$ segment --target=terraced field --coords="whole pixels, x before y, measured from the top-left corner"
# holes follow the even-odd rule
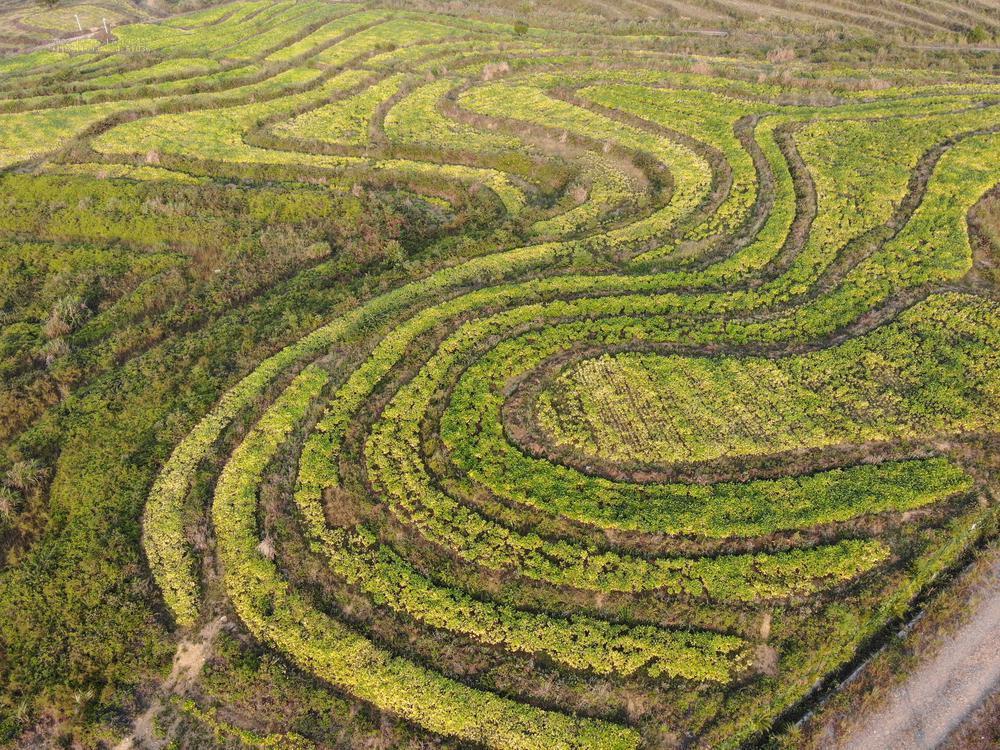
[[[817,687],[839,674],[996,524],[996,416],[1000,411],[1000,309],[995,221],[1000,179],[1000,82],[991,75],[868,71],[658,52],[655,37],[622,35],[613,51],[590,35],[347,3],[246,1],[155,22],[117,26],[111,40],[0,59],[0,323],[7,555],[0,585],[2,738],[12,740],[45,717],[92,745],[118,738],[149,695],[174,638],[227,613],[227,641],[189,701],[163,708],[178,746],[205,747],[226,737],[254,747],[383,746],[522,748],[735,748],[777,741]],[[65,600],[74,619],[46,612],[51,600]],[[990,16],[984,6],[966,4],[965,16]],[[132,639],[106,641],[106,624]]]
[[[628,0],[616,3],[603,0],[561,0],[544,4],[527,4],[513,0],[492,0],[488,2],[474,0],[468,4],[478,13],[497,18],[519,18],[528,11],[547,18],[552,22],[573,19],[587,19],[604,24],[667,24],[675,28],[699,28],[707,32],[743,27],[765,28],[777,33],[820,29],[852,34],[902,34],[925,39],[934,36],[962,34],[977,27],[995,34],[998,22],[995,5],[986,0],[969,0],[965,2],[946,2],[942,0],[878,0],[872,4],[841,0],[710,0],[706,3],[687,0]],[[411,0],[407,5],[434,10],[434,3]]]
[[[80,46],[81,36],[102,32],[106,24],[109,30],[119,25],[155,17],[159,15],[150,8],[131,0],[103,0],[70,4],[55,3],[47,4],[29,4],[12,0],[4,0],[0,5],[0,54],[38,46],[69,45],[69,50],[87,46],[89,41]]]

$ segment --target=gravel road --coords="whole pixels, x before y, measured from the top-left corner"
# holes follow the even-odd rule
[[[933,750],[1000,685],[1000,560],[996,560],[983,584],[981,593],[975,603],[976,611],[929,660],[919,667],[898,687],[885,705],[837,743],[836,750]]]

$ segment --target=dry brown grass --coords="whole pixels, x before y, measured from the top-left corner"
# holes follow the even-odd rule
[[[1000,690],[998,690],[972,715],[952,734],[938,750],[994,750],[1000,747]]]

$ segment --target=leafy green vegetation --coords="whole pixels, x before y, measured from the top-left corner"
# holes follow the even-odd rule
[[[728,34],[685,35],[686,22],[625,24],[630,10],[507,7],[506,0],[445,12],[393,4],[243,0],[164,17],[121,1],[10,14],[28,36],[107,12],[113,28],[60,47],[0,58],[0,745],[112,747],[124,737],[179,747],[327,747],[730,748],[763,743],[802,708],[816,686],[845,670],[982,537],[996,532],[995,418],[1000,405],[1000,311],[995,288],[1000,88],[976,61],[954,73],[892,43],[874,65],[852,66],[865,38],[827,34],[818,46],[753,47],[766,18],[735,23],[706,5]],[[940,39],[960,45],[994,29],[967,3]],[[893,26],[930,34],[944,23],[930,7]],[[848,28],[861,18],[844,4],[831,12]],[[191,671],[168,677],[173,653]],[[794,2],[792,26],[812,9]],[[157,720],[132,725],[148,706]]]

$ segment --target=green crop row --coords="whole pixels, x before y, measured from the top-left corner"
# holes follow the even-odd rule
[[[266,0],[238,0],[238,2],[229,3],[204,9],[164,20],[161,25],[187,30],[192,30],[202,27],[216,25],[222,22],[233,24],[238,23],[250,16],[267,8],[269,4]]]
[[[321,49],[330,46],[342,36],[355,33],[371,24],[386,20],[388,16],[383,12],[366,10],[352,13],[328,22],[300,40],[284,46],[268,55],[266,60],[270,62],[284,62],[303,56],[311,56]]]
[[[213,57],[222,58],[229,56],[231,51],[238,55],[240,44],[246,42],[252,46],[258,38],[285,24],[292,24],[302,13],[303,6],[321,7],[319,2],[300,4],[291,0],[262,5],[258,3],[248,3],[228,17],[215,24],[198,26],[190,30],[176,27],[141,23],[118,27],[115,32],[116,40],[104,48],[108,52],[137,50],[164,52],[174,57],[198,56],[210,49]],[[328,6],[330,14],[336,13],[336,6]]]
[[[192,581],[190,564],[185,556],[185,547],[178,508],[199,456],[209,449],[222,427],[231,417],[225,407],[217,416],[220,426],[208,430],[207,437],[201,432],[178,446],[178,460],[169,462],[160,481],[171,486],[171,490],[152,492],[147,519],[161,519],[163,523],[147,520],[147,543],[155,545],[158,537],[165,535],[162,555],[155,552],[151,554],[158,580],[179,619],[189,621],[197,610],[196,599],[197,584]],[[405,298],[442,284],[463,283],[463,279],[479,277],[481,267],[515,273],[517,269],[545,263],[559,257],[560,249],[557,244],[527,248],[511,253],[503,253],[470,263],[461,269],[449,269],[411,289],[403,289],[379,301],[377,308],[394,298]],[[500,301],[504,296],[515,301],[526,293],[538,294],[547,287],[564,291],[573,288],[572,277],[544,282],[534,282],[525,289],[509,288],[506,292],[495,290],[475,293],[460,302],[452,303],[448,312],[453,314],[463,309],[475,309],[484,303]],[[280,368],[269,375],[256,376],[252,389],[261,387],[279,372]],[[961,237],[954,240],[958,245],[960,257],[968,251],[967,238]],[[984,163],[975,153],[963,160],[973,168]],[[584,288],[596,282],[592,277],[580,277],[575,284]],[[292,362],[301,354],[292,350],[281,361]],[[989,139],[979,139],[979,149],[992,147]],[[965,214],[959,205],[953,215],[956,221]],[[950,185],[951,191],[942,191],[944,201],[955,186]],[[884,280],[873,279],[880,289]],[[794,321],[800,317],[794,314],[789,320]],[[242,401],[232,413],[242,408]],[[185,460],[186,454],[194,457]],[[170,581],[175,578],[185,582]]]
[[[0,114],[0,168],[7,167],[17,162],[36,157],[56,149],[66,141],[107,116],[125,110],[127,105],[119,103],[110,103],[53,109],[11,114]]]
[[[992,333],[1000,324],[1000,318],[986,319],[978,329],[949,330],[956,340],[942,340],[937,329],[889,325],[828,350],[787,358],[700,358],[633,354],[585,360],[563,374],[539,401],[539,420],[558,443],[610,459],[660,462],[709,459],[724,455],[744,455],[872,441],[888,441],[925,434],[980,430],[988,424],[990,414],[1000,407],[989,395],[1000,385],[1000,379],[990,371],[998,341]],[[510,373],[490,373],[491,380],[497,382]]]
[[[440,42],[428,42],[402,47],[374,55],[366,61],[366,66],[379,68],[411,70],[422,73],[436,73],[440,72],[459,73],[452,70],[453,64],[469,55],[505,55],[520,51],[532,53],[542,49],[537,45],[521,40],[514,44],[509,41],[498,41],[491,36],[477,35],[469,38],[466,34]]]
[[[499,345],[465,371],[441,420],[441,435],[454,463],[498,496],[591,523],[623,528],[723,536],[756,534],[845,520],[857,514],[913,509],[967,489],[969,479],[956,467],[944,461],[868,465],[803,477],[712,487],[645,484],[635,486],[587,477],[574,470],[530,457],[508,443],[501,418],[506,383],[565,346],[554,327],[532,335],[533,341],[512,339]],[[976,331],[962,332],[970,340],[958,347],[944,343],[923,326],[896,326],[815,356],[834,373],[824,386],[857,404],[870,397],[873,424],[886,413],[864,381],[843,372],[878,359],[887,383],[898,373],[901,378],[923,374],[918,363],[901,372],[915,341],[924,341],[918,350],[931,370],[952,356],[958,361],[968,361],[975,380],[950,383],[951,391],[925,383],[914,388],[910,422],[884,432],[869,429],[862,437],[875,439],[981,428],[995,406],[989,393],[995,379],[988,373],[992,340],[988,318]],[[724,433],[737,427],[714,424],[713,397],[731,404],[730,424],[739,423],[744,411],[767,399],[745,392],[734,402],[704,390],[706,415],[682,415],[650,439],[662,451],[643,453],[642,442],[618,414],[609,415],[606,429],[585,442],[569,439],[576,415],[560,400],[557,410],[542,408],[541,417],[557,440],[613,460],[664,460],[678,457],[679,446],[693,446],[686,433],[676,436],[680,427],[693,432],[703,422]],[[574,399],[619,398],[636,410],[633,424],[656,424],[681,408],[684,394],[668,390],[656,391],[662,403],[628,399],[640,387],[635,380],[578,384]],[[604,338],[591,327],[568,328],[574,342],[582,334],[587,341],[609,345],[628,343],[628,328]],[[773,419],[788,411],[790,421],[801,411],[794,397],[766,411]],[[698,367],[719,366],[746,384],[740,359],[731,368],[714,360],[695,360]],[[924,405],[931,393],[941,412],[928,422]],[[896,372],[880,352],[897,351]],[[615,449],[624,439],[631,436],[635,450]],[[683,453],[683,458],[721,455],[717,450],[710,454]],[[887,408],[901,399],[885,392]],[[754,380],[753,388],[767,388],[768,381]],[[790,365],[793,380],[804,377]],[[590,426],[581,422],[578,433]]]
[[[537,708],[470,687],[391,654],[314,608],[302,594],[296,593],[280,575],[276,566],[257,551],[259,540],[256,521],[257,488],[283,440],[303,420],[309,403],[327,379],[314,368],[301,372],[297,385],[278,398],[235,450],[220,475],[213,505],[213,519],[226,592],[241,620],[255,637],[277,649],[306,671],[383,710],[394,713],[432,731],[501,750],[517,749],[614,750],[638,747],[638,736],[633,730],[600,721],[578,718]]]
[[[222,4],[165,19],[160,24],[164,26],[192,30],[199,27],[214,25],[235,14],[248,12],[249,9],[265,7],[265,3],[260,0],[243,0],[239,2]]]
[[[461,356],[463,348],[488,339],[494,333],[485,325],[466,324],[450,342],[401,389],[383,411],[366,444],[369,477],[392,498],[393,509],[421,528],[421,532],[462,556],[489,567],[504,569],[516,567],[525,575],[586,588],[634,589],[677,585],[669,582],[677,561],[657,561],[655,565],[610,553],[597,557],[567,543],[550,543],[533,534],[520,534],[478,515],[435,488],[420,458],[419,423],[449,366],[447,362]],[[431,309],[396,330],[380,344],[368,361],[355,371],[334,398],[327,427],[331,431],[345,428],[353,413],[382,376],[395,364],[416,332],[434,325],[435,318],[443,311]],[[750,576],[733,590],[706,590],[707,595],[723,598],[746,598],[763,595],[768,583]],[[932,490],[900,493],[907,500],[918,505],[940,498],[941,487]],[[519,319],[533,320],[539,313],[537,308],[515,310]],[[568,493],[559,512],[572,516],[573,495]],[[864,562],[861,567],[843,571],[837,578],[848,578],[865,569]],[[944,483],[947,489],[943,494],[955,491],[955,471]],[[769,591],[770,596],[784,595],[777,586]],[[515,348],[514,362],[521,362],[522,353]],[[524,482],[527,472],[515,476]],[[496,317],[512,318],[508,313]],[[736,561],[720,560],[727,565]],[[704,577],[712,578],[706,569]]]
[[[459,99],[460,106],[480,114],[509,117],[549,128],[568,131],[602,143],[614,143],[626,148],[649,154],[663,165],[668,165],[675,184],[670,202],[650,215],[617,229],[602,233],[597,241],[616,250],[640,246],[663,235],[695,210],[708,193],[712,175],[707,163],[691,151],[677,143],[575,106],[549,96],[542,90],[528,86],[499,83],[480,86],[465,92]]]
[[[218,69],[218,62],[206,57],[182,57],[166,59],[153,65],[131,70],[101,75],[85,79],[88,86],[97,87],[124,87],[164,80],[195,77],[210,74]]]
[[[671,595],[705,596],[719,601],[753,601],[807,593],[854,578],[887,558],[888,550],[877,541],[862,547],[817,548],[813,553],[735,556],[696,559],[668,558],[647,559],[614,552],[603,552],[563,540],[549,540],[532,533],[515,531],[473,510],[436,488],[419,459],[419,442],[413,434],[391,433],[392,423],[402,421],[399,411],[387,409],[383,421],[376,425],[366,445],[366,465],[372,482],[389,500],[391,510],[423,536],[467,561],[489,569],[514,572],[526,578],[585,590],[631,592],[659,590]],[[576,498],[567,498],[565,505],[578,506]],[[768,562],[763,568],[756,563]]]
[[[136,106],[148,107],[155,101],[144,99],[130,102],[115,102],[38,110],[0,115],[0,167],[49,152],[107,117],[125,112]],[[224,91],[177,98],[177,102],[189,101],[209,105],[220,101],[231,101],[246,97],[273,96],[290,89],[294,91],[310,85],[320,76],[317,71],[304,68],[295,68],[258,83]],[[141,134],[153,132],[165,117],[167,122],[183,122],[197,119],[197,114],[182,115],[163,115],[145,118],[113,128],[95,141],[94,145],[109,152],[126,151],[126,144],[141,139]],[[147,136],[146,149],[138,152],[145,156],[158,145],[152,136]],[[212,109],[200,113],[203,120],[211,121]],[[164,139],[169,139],[169,133],[163,133]],[[125,138],[133,139],[122,144]]]
[[[773,201],[766,219],[751,241],[728,256],[698,271],[677,272],[678,279],[693,287],[715,284],[736,284],[753,274],[758,274],[777,258],[780,251],[787,241],[796,213],[796,197],[793,176],[778,144],[779,130],[782,126],[782,120],[769,116],[757,124],[754,135],[767,161],[773,177]],[[657,249],[635,259],[643,261],[659,256]]]
[[[366,331],[412,305],[450,292],[474,280],[500,279],[530,270],[537,270],[566,261],[556,245],[504,252],[468,261],[461,266],[440,271],[426,278],[382,295],[350,314],[337,318],[266,360],[224,395],[217,404],[176,447],[158,475],[149,494],[143,521],[143,542],[153,574],[174,617],[183,625],[193,624],[198,614],[198,582],[183,525],[183,504],[198,464],[205,459],[223,431],[241,411],[247,408],[286,369],[332,345],[352,331]]]
[[[343,12],[339,5],[314,1],[296,3],[294,12],[278,22],[268,21],[267,28],[232,45],[220,47],[216,54],[227,59],[246,60],[259,58],[272,50],[284,50],[318,27],[321,28]]]
[[[510,319],[510,324],[532,321],[540,315],[555,319],[578,315],[592,315],[596,313],[612,311],[619,314],[625,311],[622,300],[612,300],[607,297],[596,300],[578,300],[573,303],[551,304],[547,307],[537,306],[520,311],[516,317]],[[615,321],[608,325],[607,330],[613,333],[617,331],[618,340],[635,335],[644,324],[643,320],[626,319],[619,322]],[[491,298],[489,293],[476,293],[462,303],[448,303],[453,314],[462,309],[475,309],[479,301],[496,303],[502,300],[509,291]],[[648,305],[637,310],[646,310],[646,314],[655,312],[657,303],[662,305],[662,301],[657,301],[646,298],[628,300],[629,304]],[[577,324],[577,337],[593,335],[594,327]],[[481,340],[485,334],[482,330],[468,335],[468,341],[472,342]],[[550,286],[557,286],[559,281],[569,282],[567,276],[548,282]],[[781,330],[786,326],[775,326],[779,337],[789,335]],[[870,280],[880,285],[887,280],[884,273],[883,278]],[[531,291],[537,292],[544,282],[532,285]],[[393,337],[400,336],[405,332],[405,327],[401,327]],[[662,321],[657,321],[653,330],[662,329]],[[711,332],[713,326],[705,326],[705,335]],[[390,346],[400,352],[400,344],[395,343]],[[436,311],[443,316],[448,312],[444,309]],[[794,321],[796,316],[792,315],[787,320]],[[846,310],[846,314],[852,314],[853,310]],[[623,284],[627,281],[623,279],[618,282]],[[841,312],[841,318],[845,318],[845,313]],[[756,328],[762,324],[751,324]],[[712,338],[705,338],[706,342]],[[570,289],[572,284],[565,288]],[[731,330],[730,335],[736,332]]]
[[[491,294],[481,293],[472,295],[472,299],[466,300],[469,309],[475,309],[477,305],[482,304],[479,300],[490,301]],[[957,244],[959,250],[963,245],[966,249],[963,253],[967,251],[967,240],[963,237],[954,237],[953,242]],[[980,139],[976,145],[980,148],[991,148],[989,139]],[[977,160],[974,153],[971,157],[967,157],[965,161],[970,162],[973,166],[977,164],[981,165],[989,162],[984,162]],[[964,216],[964,211],[959,210],[950,213],[956,220]],[[880,287],[884,282],[885,273],[882,279],[876,278],[871,280],[869,283],[873,283]],[[935,187],[936,183],[932,181],[932,190],[928,192],[930,197],[939,192]],[[965,202],[971,203],[974,197],[967,197]],[[789,322],[794,322],[798,316],[792,316]],[[460,309],[459,305],[453,304],[452,307]],[[831,321],[826,318],[825,323],[829,325]],[[793,333],[798,327],[797,326],[790,329]],[[951,185],[951,190],[954,191],[955,186]],[[942,169],[942,165],[939,165],[939,170]],[[843,319],[843,314],[838,319]],[[614,305],[610,306],[614,309]],[[944,201],[944,198],[939,199]],[[540,286],[536,284],[535,287]],[[972,193],[973,196],[976,194]]]
[[[579,92],[582,97],[615,110],[632,113],[650,121],[670,127],[718,149],[731,169],[732,185],[725,199],[707,219],[683,235],[679,240],[704,241],[716,237],[734,234],[750,216],[750,212],[757,198],[757,177],[753,162],[733,131],[739,118],[766,112],[766,106],[701,92],[654,89],[633,85],[629,86],[598,86],[585,88]]]
[[[49,50],[40,50],[26,54],[13,56],[0,61],[0,72],[6,76],[11,76],[28,71],[33,71],[68,59],[72,56],[65,52]]]
[[[819,117],[818,132],[808,129],[800,138],[806,161],[817,179],[819,212],[808,242],[784,277],[765,288],[775,295],[800,294],[834,259],[838,250],[864,230],[888,218],[888,213],[864,202],[876,200],[889,207],[905,187],[918,157],[931,146],[954,134],[995,123],[995,114],[989,109],[976,108],[951,116],[951,111],[969,106],[974,102],[966,97],[928,97],[906,102],[875,102],[835,108],[781,107],[779,123]],[[616,135],[590,120],[586,111],[549,100],[544,107],[541,91],[508,84],[493,84],[466,92],[461,101],[465,106],[485,114],[503,114],[601,139],[606,139],[649,153],[669,164],[675,183],[690,183],[694,174],[675,159],[657,152],[652,134],[636,139],[628,126],[618,126]],[[641,221],[631,228],[603,238],[614,247],[627,247]],[[886,149],[862,171],[856,168],[861,157],[876,147]],[[573,85],[577,78],[531,77],[547,85]],[[863,178],[841,180],[842,174],[830,174],[829,163]],[[873,189],[869,169],[878,169],[885,183]],[[677,195],[670,204],[646,222],[677,208]],[[873,118],[882,118],[881,128],[894,136],[884,136],[872,126]],[[901,129],[900,116],[920,114]],[[680,216],[675,213],[673,222],[658,226],[659,235]],[[825,190],[826,184],[838,184],[839,192]],[[511,102],[524,102],[523,108],[511,108]],[[868,225],[855,226],[862,216]],[[693,204],[688,200],[684,205],[689,211]],[[855,139],[859,137],[870,143],[862,144]],[[652,107],[642,110],[650,116]],[[640,261],[656,256],[647,254]]]
[[[482,131],[456,122],[442,115],[437,108],[438,103],[456,84],[455,79],[442,79],[421,86],[407,95],[390,109],[386,116],[384,125],[387,136],[391,142],[400,144],[415,143],[433,144],[438,148],[480,152],[507,151],[526,148],[516,137]]]
[[[267,164],[294,167],[299,166],[341,171],[349,167],[368,168],[421,176],[433,176],[466,184],[483,183],[496,193],[510,213],[516,214],[524,207],[525,199],[521,191],[503,174],[494,170],[446,164],[440,165],[401,159],[386,159],[373,164],[362,157],[327,155],[275,150],[248,145],[243,136],[264,122],[318,103],[355,85],[367,75],[363,70],[352,70],[340,74],[316,89],[272,99],[266,102],[180,114],[168,114],[144,118],[115,127],[95,139],[92,146],[100,153],[112,156],[171,154],[183,159],[196,159],[237,164]],[[282,83],[292,86],[312,83],[320,73],[308,68],[294,68],[271,79],[272,87]]]
[[[375,602],[404,613],[426,625],[469,636],[480,641],[531,654],[542,653],[565,666],[605,674],[629,675],[643,668],[652,677],[662,674],[700,681],[728,682],[736,673],[748,666],[745,644],[738,638],[701,632],[673,632],[647,626],[630,627],[584,617],[566,619],[531,613],[474,599],[460,590],[436,584],[409,565],[390,547],[378,544],[374,535],[363,527],[352,530],[327,527],[321,502],[322,490],[338,485],[337,470],[332,460],[338,452],[341,420],[333,413],[322,420],[308,439],[302,453],[295,499],[313,547],[325,555],[333,572],[372,597]],[[761,556],[754,564],[781,568],[777,575],[789,572],[771,557]],[[852,548],[843,552],[853,555],[861,550]]]
[[[354,95],[307,111],[289,120],[274,125],[272,129],[276,134],[331,143],[338,143],[362,147],[369,143],[369,127],[379,106],[399,91],[406,79],[404,75],[398,74],[384,79]]]
[[[418,43],[439,41],[457,35],[457,31],[445,25],[423,21],[410,21],[394,18],[363,30],[320,52],[315,58],[318,63],[330,66],[342,65],[359,56],[372,53],[396,46],[403,47]]]
[[[252,64],[192,77],[123,87],[111,86],[62,94],[8,100],[0,105],[19,111],[24,111],[61,108],[78,104],[97,104],[113,102],[124,104],[130,100],[146,104],[157,98],[172,97],[172,101],[177,101],[176,97],[187,94],[204,95],[214,92],[223,93],[236,87],[250,86],[265,75],[260,67]]]
[[[191,184],[198,184],[205,181],[186,173],[155,166],[145,165],[140,166],[127,164],[105,164],[97,162],[79,162],[66,164],[51,164],[43,166],[39,171],[44,174],[51,174],[81,176],[91,176],[101,179],[125,178],[143,181],[173,181]]]
[[[849,109],[852,120],[822,120],[808,125],[796,135],[796,141],[816,185],[817,211],[806,243],[782,278],[769,285],[768,291],[791,295],[802,294],[832,264],[838,253],[848,242],[888,220],[905,195],[912,172],[921,156],[933,146],[961,133],[995,125],[996,113],[990,109],[974,109],[960,113],[909,117],[894,116],[897,108],[881,111],[872,108],[862,113],[856,106]]]
[[[754,534],[850,518],[858,513],[915,507],[932,502],[967,487],[967,479],[951,465],[902,464],[895,492],[874,492],[880,471],[871,467],[819,477],[811,487],[806,487],[786,516],[779,515],[768,501],[759,502],[756,511],[750,498],[768,498],[768,490],[782,485],[761,483],[741,497],[741,486],[720,488],[719,524],[712,523],[713,496],[708,494],[688,512],[680,512],[695,493],[684,487],[625,489],[611,482],[596,483],[570,470],[525,457],[507,444],[499,418],[504,378],[476,377],[477,368],[495,367],[510,376],[553,350],[540,344],[559,340],[554,333],[570,331],[576,339],[584,330],[589,343],[609,344],[628,339],[629,328],[612,329],[615,339],[594,326],[566,325],[533,334],[538,345],[533,350],[515,339],[509,347],[500,346],[466,372],[473,374],[459,386],[441,424],[443,439],[460,465],[499,484],[486,483],[495,491],[505,491],[518,502],[592,523],[658,531],[709,533],[723,536],[741,533]],[[495,334],[484,324],[467,324],[395,395],[374,427],[366,447],[370,474],[410,516],[418,513],[429,534],[444,535],[454,543],[463,532],[455,518],[476,532],[490,527],[492,544],[472,533],[478,544],[464,543],[470,555],[476,550],[489,560],[494,548],[509,550],[497,555],[495,566],[509,566],[510,549],[542,549],[536,537],[522,537],[484,521],[435,489],[420,458],[419,424],[433,397],[445,384],[448,371],[471,347]],[[345,399],[355,398],[367,389],[352,378],[344,387]],[[377,373],[374,365],[355,372]],[[824,487],[831,489],[829,495],[815,492]],[[340,420],[345,421],[351,412],[345,409]],[[495,391],[482,383],[499,384]]]
[[[471,302],[470,309],[475,309],[477,303],[479,299],[486,300],[490,299],[489,295],[485,294],[476,294],[469,296],[474,299],[463,300],[466,304]],[[456,311],[462,307],[457,303],[452,303],[452,306]],[[405,343],[395,345],[398,351],[400,346],[405,346]],[[531,311],[532,315],[537,314],[537,311]],[[632,325],[631,321],[628,325]]]

